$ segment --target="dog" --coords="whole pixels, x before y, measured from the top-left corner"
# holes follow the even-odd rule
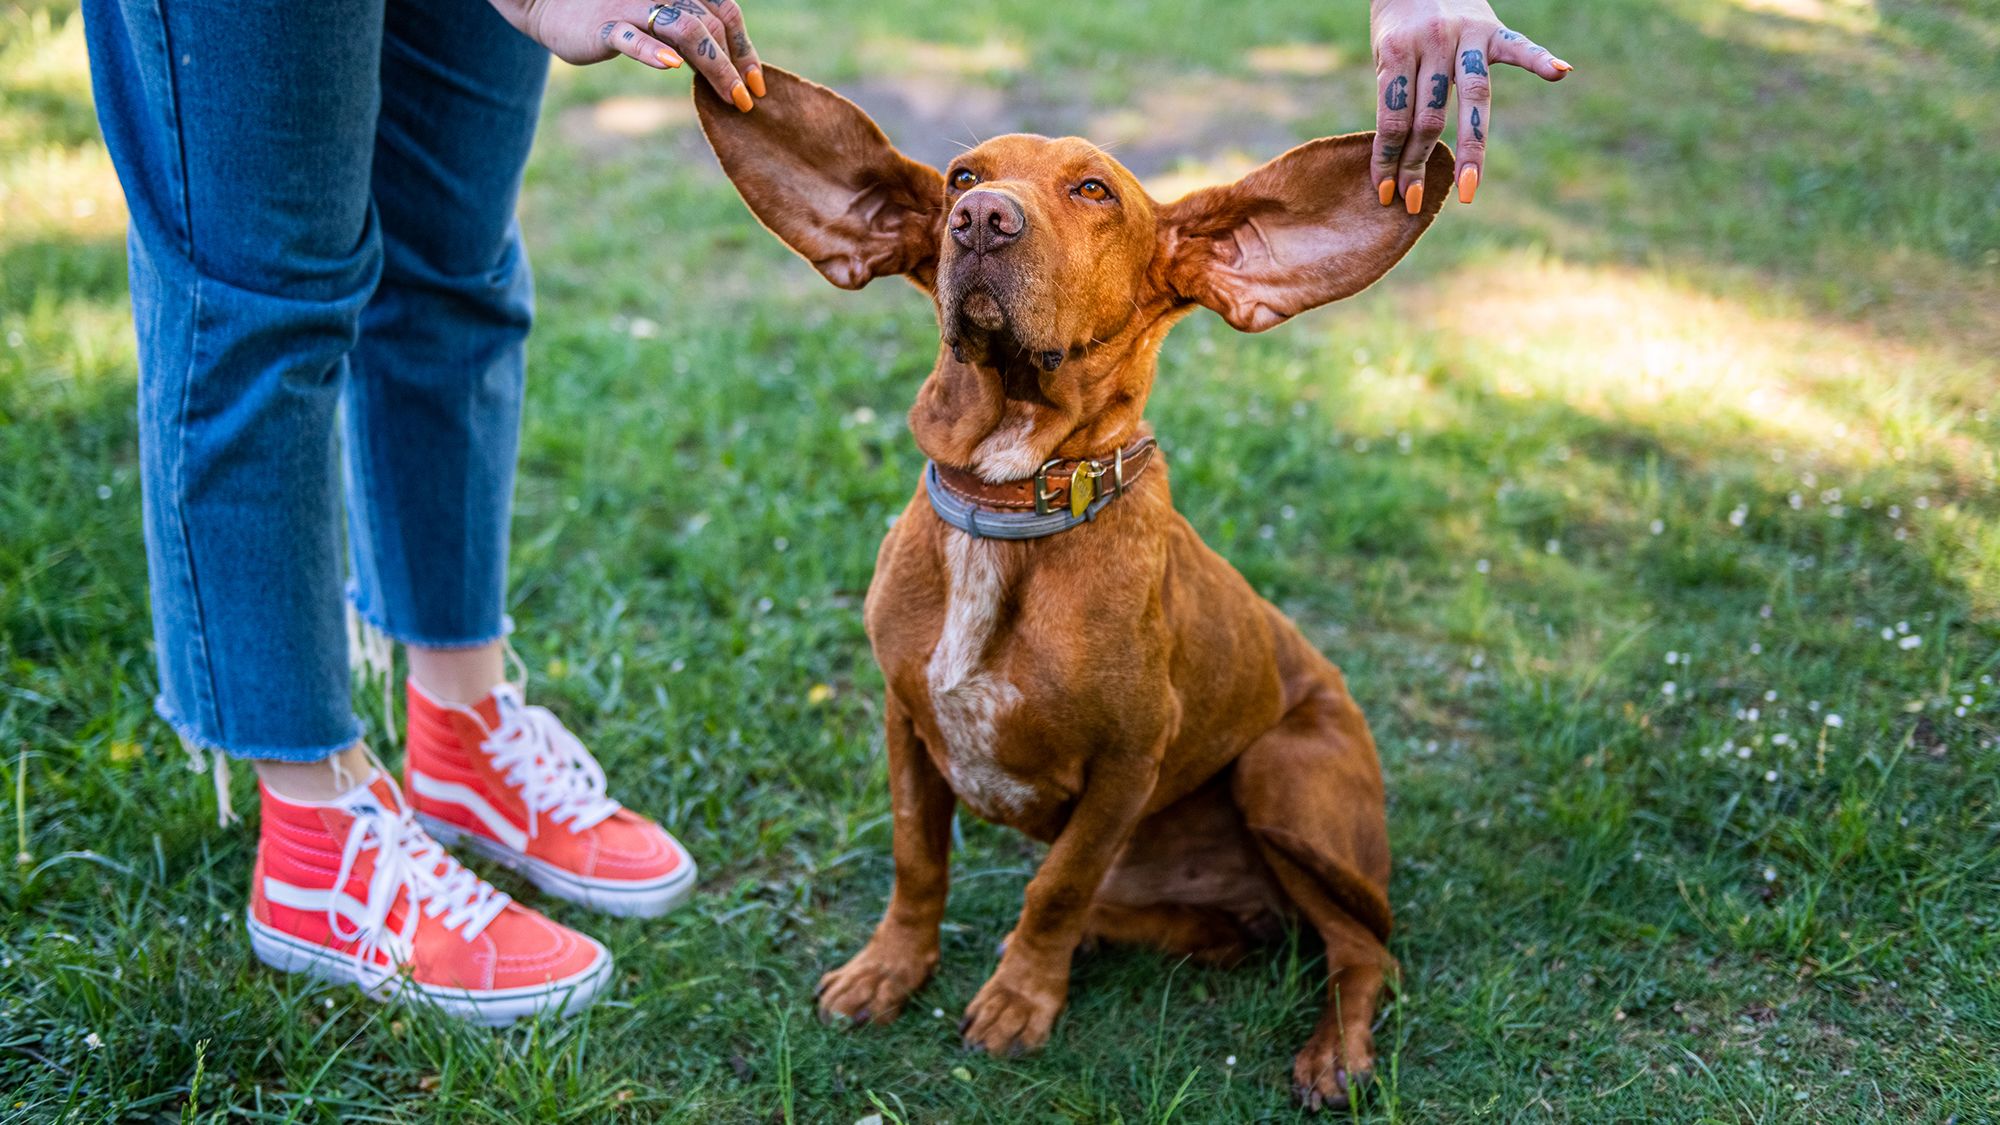
[[[939,354],[908,418],[914,439],[932,464],[881,545],[863,616],[886,686],[886,749],[893,810],[894,888],[871,941],[817,987],[822,1017],[889,1022],[938,966],[953,816],[957,805],[1050,845],[992,975],[968,1005],[960,1030],[967,1045],[1001,1056],[1042,1048],[1066,1002],[1072,957],[1087,942],[1137,943],[1206,962],[1231,963],[1299,918],[1325,941],[1328,975],[1325,1012],[1294,1062],[1295,1092],[1308,1107],[1341,1106],[1374,1069],[1373,1022],[1384,983],[1394,978],[1384,784],[1371,732],[1341,673],[1195,533],[1171,505],[1168,467],[1143,417],[1161,343],[1175,321],[1202,306],[1249,333],[1362,290],[1390,270],[1432,222],[1452,180],[1452,154],[1441,144],[1429,157],[1421,210],[1382,206],[1368,180],[1371,133],[1309,141],[1233,182],[1160,204],[1112,157],[1084,140],[1009,134],[979,143],[941,171],[903,156],[861,109],[827,88],[767,66],[768,94],[746,115],[696,82],[698,120],[723,169],[757,218],[836,286],[850,290],[898,274],[932,297],[941,331]]]

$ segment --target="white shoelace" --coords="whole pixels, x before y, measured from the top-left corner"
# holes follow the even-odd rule
[[[336,940],[357,942],[357,954],[371,966],[378,951],[386,954],[385,978],[411,958],[420,915],[441,920],[447,930],[456,930],[469,942],[497,917],[512,899],[452,859],[399,802],[388,809],[371,800],[348,809],[354,818],[346,838],[334,884],[336,892],[345,887],[361,854],[374,847],[375,858],[363,912],[360,918],[350,918],[339,911],[339,897],[327,910],[328,923]],[[389,929],[389,914],[405,891],[411,901],[397,930]]]
[[[568,825],[572,832],[580,832],[597,825],[621,809],[620,803],[606,796],[607,781],[602,768],[580,741],[546,708],[526,705],[508,690],[498,693],[501,724],[482,745],[492,764],[518,790],[530,814],[528,833],[534,837],[543,818]]]

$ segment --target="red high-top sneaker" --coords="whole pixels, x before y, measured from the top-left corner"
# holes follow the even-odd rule
[[[497,1026],[543,1010],[580,1011],[611,981],[611,956],[601,944],[524,908],[459,865],[416,821],[389,778],[375,771],[366,783],[333,801],[294,801],[263,788],[261,833],[247,922],[254,954],[272,968],[357,984],[377,999],[411,995],[476,1023]]]
[[[408,741],[405,765],[405,790],[424,825],[442,841],[486,856],[516,871],[545,892],[613,914],[651,917],[663,914],[684,900],[693,889],[697,866],[682,846],[662,828],[607,797],[604,772],[582,743],[545,708],[526,705],[512,685],[503,685],[472,708],[433,700],[413,679],[408,682]]]

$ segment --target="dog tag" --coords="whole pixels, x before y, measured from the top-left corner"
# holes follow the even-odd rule
[[[1070,481],[1070,507],[1073,517],[1081,517],[1095,497],[1095,477],[1090,464],[1087,462],[1078,466]]]

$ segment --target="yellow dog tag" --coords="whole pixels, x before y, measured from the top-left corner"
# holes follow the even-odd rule
[[[1090,464],[1086,462],[1078,466],[1070,481],[1070,507],[1073,517],[1081,517],[1095,498],[1095,477]]]

